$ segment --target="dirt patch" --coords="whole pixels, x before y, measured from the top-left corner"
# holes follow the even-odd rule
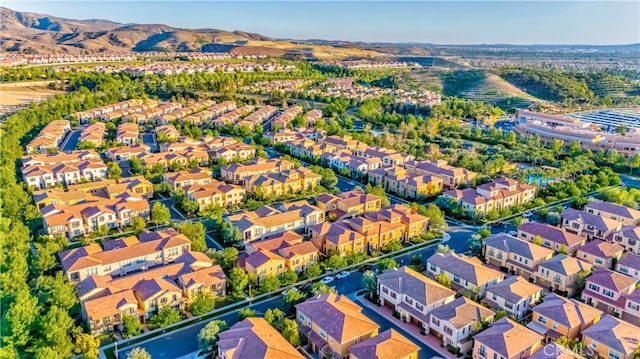
[[[27,104],[36,101],[40,101],[57,94],[64,93],[64,91],[54,90],[47,88],[49,87],[37,86],[32,83],[26,86],[20,83],[14,83],[10,84],[4,84],[0,85],[0,105],[6,106],[7,105],[16,105]]]

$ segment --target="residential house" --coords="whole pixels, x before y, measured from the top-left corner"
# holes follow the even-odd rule
[[[122,275],[173,262],[182,253],[190,251],[191,243],[188,238],[173,229],[167,229],[154,232],[141,234],[139,239],[132,237],[104,242],[102,247],[96,243],[85,246],[64,251],[58,253],[63,270],[71,281],[80,281],[93,275]]]
[[[589,272],[592,266],[591,264],[563,254],[558,254],[548,260],[539,264],[538,269],[534,276],[535,283],[549,288],[553,291],[558,291],[567,292],[570,296],[576,289],[576,282],[580,273],[584,271]]]
[[[535,197],[536,187],[526,184],[520,184],[514,179],[504,177],[500,177],[491,182],[477,186],[475,189],[469,188],[462,190],[451,190],[444,193],[445,198],[449,198],[453,199],[465,209],[469,213],[476,213],[484,215],[493,210],[497,211],[502,209],[511,207],[515,205],[521,205],[533,201]]]
[[[381,160],[383,166],[399,166],[405,163],[414,159],[413,155],[404,154],[397,151],[381,147],[362,146],[355,148],[355,154],[360,157],[369,158],[377,158]]]
[[[574,233],[568,231],[562,228],[555,227],[548,224],[530,221],[521,224],[518,228],[518,238],[522,238],[533,242],[538,236],[542,246],[549,248],[557,252],[563,252],[566,254],[571,255],[575,253],[580,246],[586,243],[586,238],[580,236]]]
[[[243,265],[247,273],[257,275],[259,279],[270,276],[277,276],[283,273],[287,270],[286,265],[286,260],[278,254],[267,250],[260,249],[240,259],[239,263]]]
[[[624,225],[636,225],[640,224],[640,211],[623,205],[604,201],[593,201],[584,205],[584,211],[588,213],[597,215],[602,217],[620,222]]]
[[[275,359],[303,359],[304,357],[274,328],[263,318],[247,318],[235,324],[230,328],[218,334],[216,359],[254,358]]]
[[[445,287],[433,280],[406,266],[402,266],[404,267],[389,269],[377,276],[377,291],[381,305],[389,306],[399,313],[401,318],[408,322],[415,324],[428,330],[429,324],[428,316],[434,309],[453,301],[455,298],[455,292]]]
[[[582,332],[582,341],[585,348],[601,357],[607,358],[624,359],[631,359],[636,357],[638,348],[640,341],[640,327],[632,325],[608,315],[603,317],[602,319]]]
[[[317,121],[322,119],[323,115],[323,114],[322,110],[318,109],[314,109],[307,111],[304,115],[305,125],[308,127],[313,127]]]
[[[36,189],[43,189],[48,187],[52,187],[58,184],[63,185],[71,185],[79,183],[82,181],[98,181],[106,178],[108,170],[107,166],[102,160],[96,159],[92,159],[79,162],[44,165],[29,165],[25,166],[21,169],[24,182],[30,187]]]
[[[358,252],[366,252],[367,246],[364,235],[354,230],[346,222],[335,222],[333,223],[325,222],[309,226],[308,230],[311,240],[318,249],[324,254],[335,253],[342,256]]]
[[[139,141],[139,134],[138,125],[134,123],[122,123],[117,127],[116,138],[116,143],[122,143],[128,146],[131,146],[135,144]]]
[[[156,138],[156,142],[166,142],[173,141],[177,140],[180,136],[180,132],[172,125],[162,125],[155,128]]]
[[[632,291],[632,293],[624,296],[623,298],[624,302],[622,312],[621,319],[636,326],[640,326],[640,288],[637,288]]]
[[[310,344],[313,353],[325,353],[330,350],[341,358],[346,357],[350,348],[359,343],[376,336],[379,328],[377,324],[361,313],[362,308],[343,295],[339,295],[331,293],[317,296],[309,299],[302,303],[296,305],[296,316],[301,333],[305,336]]]
[[[376,212],[370,212],[365,214],[365,217],[374,221],[379,221],[383,220],[392,223],[401,223],[405,225],[404,233],[402,240],[407,241],[420,236],[428,231],[429,218],[418,213],[415,209],[402,204],[395,204],[393,205],[387,206]]]
[[[135,157],[138,157],[143,154],[149,153],[150,147],[144,144],[136,144],[132,146],[115,147],[106,150],[105,153],[107,157],[116,162],[124,161],[128,161]]]
[[[27,154],[38,153],[46,153],[49,151],[56,150],[71,129],[70,121],[65,120],[55,120],[48,123],[33,140],[30,141],[25,147]]]
[[[428,316],[428,324],[429,332],[441,340],[442,345],[446,347],[451,346],[455,348],[459,348],[461,353],[465,353],[471,350],[473,345],[472,336],[482,328],[482,323],[488,323],[493,322],[494,312],[476,303],[465,297],[460,297],[437,308],[430,312]]]
[[[626,252],[632,252],[630,253],[640,254],[640,226],[632,225],[624,226],[619,230],[615,232],[606,239],[608,240],[617,243],[623,246]]]
[[[319,195],[316,199],[317,206],[327,212],[329,216],[339,219],[349,218],[367,213],[380,211],[381,207],[382,199],[378,196],[372,194],[368,194],[361,190],[358,189],[346,192],[342,192],[336,195],[326,194]]]
[[[542,290],[540,287],[527,281],[522,277],[517,275],[506,278],[502,281],[488,286],[485,297],[483,301],[495,310],[505,310],[508,315],[513,315],[519,320],[523,319],[530,311],[532,307],[536,305],[541,298]]]
[[[554,342],[551,342],[546,344],[533,354],[529,359],[585,359],[585,357],[576,353],[572,351],[568,348],[559,345]]]
[[[544,297],[543,301],[532,309],[533,313],[531,322],[526,326],[549,339],[557,339],[561,336],[572,340],[578,338],[583,331],[598,321],[603,313],[599,310],[590,306],[573,299],[568,299],[552,293]]]
[[[618,244],[608,242],[601,240],[595,239],[579,247],[575,257],[591,264],[595,267],[602,267],[610,269],[613,269],[614,263],[616,261],[621,257],[624,251],[624,247]]]
[[[285,264],[286,268],[294,271],[300,273],[304,271],[310,265],[318,262],[319,258],[318,248],[311,241],[304,241],[302,236],[292,231],[286,231],[286,232],[275,234],[256,242],[247,243],[245,247],[246,253],[250,256],[255,252],[262,250],[274,253],[285,259]]]
[[[640,281],[640,255],[633,253],[626,253],[617,261],[616,266],[616,271],[632,277],[639,281]]]
[[[566,229],[568,231],[590,239],[599,239],[604,240],[610,235],[622,228],[622,223],[612,219],[594,214],[581,211],[572,208],[568,208],[561,213],[561,227]]]
[[[439,194],[442,190],[443,179],[434,175],[418,174],[411,172],[405,168],[397,166],[379,168],[366,172],[370,183],[382,186],[385,190],[396,194],[403,197],[412,198],[430,197]]]
[[[352,136],[348,135],[342,136],[327,136],[321,141],[331,144],[339,149],[351,150],[355,150],[360,144],[360,142],[352,139]]]
[[[203,185],[211,183],[213,181],[212,177],[212,173],[210,170],[202,168],[194,168],[194,169],[179,171],[178,172],[164,173],[162,176],[164,182],[168,183],[171,187],[173,191],[175,191],[180,188],[184,189],[184,188],[195,185]]]
[[[406,226],[398,221],[392,222],[385,220],[373,220],[362,217],[352,217],[343,221],[352,229],[365,237],[365,247],[369,252],[382,250],[387,245],[391,242],[397,241],[398,242],[406,238],[405,230]]]
[[[632,294],[636,287],[637,280],[634,278],[621,273],[612,271],[604,268],[599,268],[588,277],[587,276],[585,287],[581,295],[582,300],[588,304],[610,314],[620,316],[625,308],[625,297]]]
[[[248,163],[235,163],[221,168],[221,177],[225,180],[237,183],[241,181],[246,177],[274,173],[279,173],[283,171],[293,169],[295,165],[291,162],[286,160],[274,159],[257,159]]]
[[[79,139],[78,138],[78,143],[88,143],[96,147],[100,146],[103,144],[106,131],[106,127],[105,123],[101,122],[97,122],[86,127],[81,131]]]
[[[475,334],[472,357],[474,359],[485,359],[498,358],[513,359],[528,358],[541,347],[543,337],[535,332],[507,318],[503,318],[493,323],[489,328],[479,333]]]
[[[22,157],[21,161],[23,167],[38,165],[43,166],[47,165],[70,164],[91,160],[100,160],[100,155],[94,150],[78,150],[65,153],[66,152],[58,152],[50,154],[35,154]]]
[[[254,158],[256,154],[256,151],[254,146],[243,144],[233,144],[231,145],[227,145],[216,149],[211,152],[211,157],[216,160],[220,163],[228,163],[236,161],[243,161]]]
[[[404,163],[404,167],[417,173],[421,173],[431,175],[442,178],[442,184],[445,189],[455,189],[462,185],[467,185],[473,182],[477,176],[476,173],[463,168],[455,167],[447,164],[447,160],[437,160],[433,161],[409,161]]]
[[[349,359],[417,359],[420,348],[417,345],[394,329],[389,329],[371,338],[352,346],[349,350]]]
[[[293,131],[285,129],[281,129],[278,131],[271,131],[267,132],[264,136],[268,141],[272,145],[293,141],[297,139],[297,133]]]
[[[451,280],[454,287],[460,288],[464,289],[463,293],[473,296],[477,299],[482,299],[488,286],[499,282],[504,279],[504,274],[484,266],[480,260],[451,252],[446,253],[436,253],[427,260],[427,273],[431,276],[436,277],[442,273]]]
[[[220,181],[214,180],[210,183],[206,184],[193,184],[184,188],[186,196],[198,204],[198,211],[211,206],[216,206],[226,208],[237,206],[244,202],[246,196],[246,192],[241,186],[226,183]]]
[[[522,276],[526,279],[531,278],[537,269],[537,266],[542,262],[551,259],[554,253],[552,250],[517,238],[504,233],[497,233],[488,237],[483,240],[483,253],[488,263],[504,268],[513,274]]]
[[[246,177],[240,182],[247,191],[257,193],[258,197],[267,198],[271,196],[280,196],[313,190],[319,183],[322,177],[306,168],[301,167],[296,169],[283,170],[279,173],[270,173]]]

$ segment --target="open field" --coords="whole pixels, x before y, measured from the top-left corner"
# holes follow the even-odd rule
[[[33,81],[35,82],[11,83],[4,83],[0,84],[0,105],[5,106],[27,104],[31,102],[40,100],[63,92],[63,91],[48,89],[48,85],[52,81]]]
[[[351,57],[375,57],[386,56],[385,54],[375,51],[359,49],[354,47],[336,47],[328,45],[308,44],[303,44],[285,41],[248,41],[245,46],[252,47],[256,47],[268,49],[276,49],[288,53],[293,53],[297,52],[306,55],[310,55],[323,60],[339,59]]]

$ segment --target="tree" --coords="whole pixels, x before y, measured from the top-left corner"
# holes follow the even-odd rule
[[[436,253],[448,253],[452,252],[452,250],[448,245],[440,244],[437,246]]]
[[[362,285],[370,294],[371,295],[376,292],[377,287],[375,274],[372,270],[367,270],[363,275],[362,281]]]
[[[134,347],[131,352],[128,354],[127,359],[152,359],[151,356],[144,348],[140,347]]]
[[[403,248],[402,243],[398,240],[392,240],[382,247],[382,251],[386,253],[398,251],[402,249]]]
[[[36,281],[36,290],[41,300],[41,302],[60,307],[61,309],[68,310],[78,302],[77,293],[77,287],[69,282],[62,272],[57,272],[55,276],[52,277],[48,276],[41,276]]]
[[[190,313],[196,316],[202,315],[203,314],[209,312],[214,309],[215,305],[215,299],[212,294],[208,293],[198,293],[194,299],[188,304],[187,308]]]
[[[181,320],[182,319],[180,313],[176,310],[168,306],[164,306],[159,309],[156,315],[150,318],[147,324],[150,329],[153,329],[166,327]]]
[[[267,309],[264,315],[264,319],[271,325],[276,328],[276,329],[281,330],[281,322],[284,318],[285,317],[285,313],[281,310],[279,308],[275,308],[271,309]]]
[[[450,290],[452,286],[452,282],[450,278],[443,272],[442,272],[436,276],[436,281],[443,286],[449,288]]]
[[[84,359],[98,359],[99,353],[100,341],[96,338],[89,334],[81,333],[75,336],[75,345],[74,352],[77,354],[82,354]]]
[[[540,235],[536,235],[533,239],[532,243],[538,245],[542,245],[542,239]]]
[[[390,258],[382,258],[384,259],[380,259],[377,263],[378,269],[381,273],[382,272],[388,269],[394,268],[398,268],[398,264],[394,259]]]
[[[74,326],[73,320],[66,311],[59,307],[55,306],[51,306],[46,312],[44,316],[40,318],[39,329],[39,337],[42,341],[44,345],[54,347],[61,357],[69,357],[73,350],[73,344],[71,341],[71,331]]]
[[[242,308],[238,311],[239,321],[241,321],[247,318],[251,317],[255,317],[256,313],[256,311],[252,309],[245,307],[246,308]]]
[[[630,174],[634,173],[633,172],[633,169],[636,168],[640,167],[640,154],[635,154],[631,156],[628,161],[628,166],[630,170]]]
[[[226,329],[228,324],[223,320],[211,320],[206,326],[202,328],[198,335],[198,341],[200,350],[210,351],[212,346],[214,345],[218,337],[218,333]]]
[[[276,290],[281,287],[280,286],[280,281],[278,277],[274,275],[269,275],[260,280],[260,287],[263,291],[267,292],[271,292]]]
[[[422,214],[430,219],[428,225],[430,230],[438,232],[442,232],[446,230],[447,224],[444,214],[438,206],[434,204],[430,204]]]
[[[123,315],[123,325],[124,329],[123,333],[123,337],[128,338],[136,336],[143,332],[143,327],[141,323],[137,317],[130,315]]]
[[[132,229],[135,235],[138,235],[144,231],[146,227],[146,223],[144,219],[141,217],[135,216],[137,217],[133,217],[132,222]]]
[[[169,209],[165,205],[158,201],[154,203],[152,207],[151,214],[151,221],[155,223],[157,227],[160,224],[164,224],[168,223],[171,217]]]
[[[497,210],[493,209],[486,213],[486,219],[489,221],[494,221],[500,218],[500,214]]]
[[[285,307],[288,311],[296,304],[297,304],[303,301],[306,297],[306,296],[303,292],[295,290],[289,290],[284,297]]]
[[[283,321],[282,335],[292,346],[297,347],[301,344],[300,338],[300,334],[297,321],[286,318]]]
[[[365,193],[375,195],[381,198],[381,202],[382,206],[386,206],[390,204],[387,193],[386,192],[383,187],[379,186],[380,185],[373,186],[372,187],[370,183],[365,186]]]
[[[238,256],[238,249],[232,247],[228,247],[221,250],[216,251],[213,253],[213,257],[220,266],[224,269],[228,269],[232,267],[236,263]]]
[[[287,270],[280,275],[280,281],[283,286],[287,286],[297,282],[298,280],[298,274],[294,271],[290,269]]]
[[[99,238],[104,237],[108,235],[110,230],[110,227],[105,224],[101,225],[99,225],[94,233],[95,238]]]
[[[586,282],[586,278],[591,274],[589,270],[583,270],[578,273],[578,274],[575,281],[575,287],[577,291],[577,292],[581,292],[585,287]]]
[[[225,221],[222,227],[221,233],[225,243],[235,245],[243,240],[243,235],[239,228]]]
[[[10,342],[17,346],[25,346],[32,338],[31,332],[34,328],[35,322],[39,315],[38,300],[28,290],[23,288],[16,293],[15,297],[4,314],[3,321],[3,342]],[[10,334],[4,331],[5,328],[10,328]]]
[[[207,247],[205,239],[205,229],[204,225],[200,222],[183,222],[178,229],[180,233],[186,236],[191,242],[191,250],[194,251],[202,252],[206,251]]]
[[[567,248],[565,244],[561,244],[560,248],[559,248],[558,252],[562,254],[567,254]]]
[[[122,171],[118,163],[114,162],[110,162],[107,164],[108,170],[108,178],[111,179],[120,179],[122,174]]]
[[[323,283],[319,282],[316,282],[312,284],[310,288],[310,292],[315,296],[323,294],[336,293],[336,291],[335,287],[331,287]]]
[[[134,157],[130,159],[129,163],[131,171],[134,174],[141,174],[145,172],[144,166],[139,158],[135,157]]]
[[[198,203],[194,200],[191,199],[187,197],[183,197],[180,202],[180,208],[185,211],[188,215],[190,215],[197,212],[199,207]]]
[[[304,272],[305,276],[305,277],[310,278],[316,277],[322,274],[322,270],[321,266],[317,263],[313,263],[306,268]]]
[[[249,281],[248,276],[244,269],[237,267],[233,267],[229,274],[229,284],[234,294],[240,294],[244,289],[247,285]]]
[[[334,270],[343,268],[347,266],[348,264],[346,258],[336,254],[334,254],[322,263],[323,267],[327,270]]]

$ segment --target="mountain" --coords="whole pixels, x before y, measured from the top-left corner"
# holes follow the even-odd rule
[[[268,37],[259,34],[237,31],[231,32],[214,29],[181,29],[159,24],[122,24],[106,20],[74,20],[26,12],[19,12],[4,7],[0,9],[0,50],[33,53],[67,53],[74,54],[90,52],[113,52],[165,50],[170,51],[199,51],[204,45],[217,43],[240,44],[252,41],[269,41]]]

